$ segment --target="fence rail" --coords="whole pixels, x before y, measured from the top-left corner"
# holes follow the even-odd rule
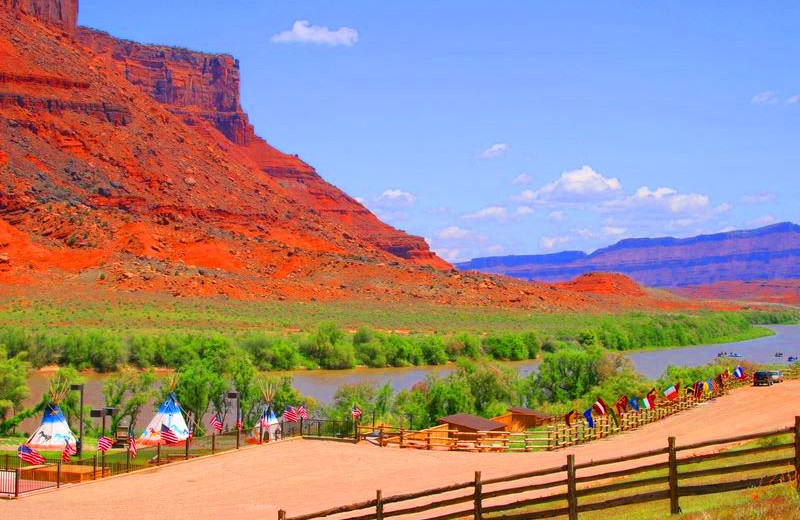
[[[130,457],[127,449],[115,450],[63,463],[60,459],[60,454],[48,454],[43,465],[27,465],[18,459],[16,453],[7,453],[0,455],[0,498],[15,498],[35,491],[127,473],[175,462],[238,449],[246,444],[263,444],[293,437],[338,437],[353,438],[354,426],[352,421],[335,421],[311,419],[296,423],[280,422],[277,428],[253,428],[238,432],[234,431],[195,438],[176,445],[140,446],[134,459]]]
[[[564,515],[571,520],[577,520],[579,513],[658,501],[669,501],[670,513],[680,513],[680,498],[793,482],[800,490],[800,415],[792,427],[677,446],[675,437],[669,437],[667,447],[608,459],[577,463],[573,454],[567,455],[566,465],[484,480],[479,472],[475,472],[473,480],[433,489],[386,497],[378,490],[374,499],[307,514],[288,517],[285,510],[278,511],[278,520],[310,520],[333,517],[337,520],[380,520],[391,517],[421,518],[428,520],[444,520],[471,517],[477,520],[523,520]],[[742,448],[738,445],[750,441],[759,441],[759,446]],[[705,449],[709,453],[682,454]],[[784,436],[792,436],[791,442],[785,441]]]

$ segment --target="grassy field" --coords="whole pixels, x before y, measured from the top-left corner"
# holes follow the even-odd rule
[[[377,329],[435,333],[463,332],[482,333],[521,331],[535,329],[556,334],[568,334],[583,329],[597,327],[608,321],[641,321],[650,316],[683,315],[688,313],[648,312],[596,314],[586,313],[537,313],[516,309],[470,308],[445,306],[426,303],[414,304],[376,304],[365,302],[258,302],[211,298],[172,298],[157,295],[127,294],[115,300],[77,299],[28,299],[24,298],[0,299],[0,325],[31,327],[85,328],[90,327],[113,331],[153,331],[170,330],[227,332],[254,329],[270,331],[311,331],[321,322],[332,322],[346,329],[354,330],[364,325]],[[780,312],[789,319],[797,320],[799,313],[789,310]],[[715,314],[698,312],[691,315]]]

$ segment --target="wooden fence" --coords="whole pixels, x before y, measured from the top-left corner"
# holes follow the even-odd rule
[[[382,425],[376,426],[357,426],[357,440],[366,439],[381,447],[392,446],[430,450],[469,451],[507,451],[511,452],[526,451],[554,450],[598,440],[621,432],[633,430],[691,408],[702,402],[718,397],[732,389],[752,384],[752,378],[730,379],[721,392],[714,394],[704,394],[699,397],[683,395],[672,401],[662,399],[654,409],[637,412],[631,410],[619,416],[615,422],[610,415],[595,417],[595,426],[591,429],[581,414],[570,426],[563,422],[524,432],[490,431],[466,432],[449,429],[445,424],[422,430],[412,430]],[[786,379],[800,378],[800,370],[788,369],[783,372]]]
[[[476,472],[473,480],[418,492],[384,497],[381,490],[377,490],[375,499],[308,514],[288,517],[285,510],[278,511],[278,520],[309,520],[330,517],[340,520],[381,520],[392,517],[419,518],[429,520],[447,520],[460,518],[518,520],[566,516],[571,520],[577,520],[579,513],[658,501],[668,501],[670,514],[680,513],[680,497],[704,495],[791,482],[800,489],[800,417],[796,417],[794,426],[771,431],[718,439],[679,446],[674,437],[670,437],[665,447],[635,454],[602,460],[577,463],[573,454],[566,456],[566,465],[484,480],[480,472]],[[754,447],[740,448],[741,443],[759,440]],[[789,443],[782,437],[792,435]]]

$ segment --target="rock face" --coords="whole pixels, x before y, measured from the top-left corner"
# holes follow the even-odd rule
[[[229,55],[205,53],[163,46],[147,45],[117,39],[103,32],[85,28],[78,28],[77,38],[97,55],[109,60],[124,77],[189,125],[195,127],[202,122],[209,123],[227,139],[218,144],[223,147],[239,146],[238,153],[247,157],[255,168],[276,179],[297,198],[374,245],[396,256],[421,264],[446,269],[451,267],[431,252],[423,239],[400,232],[380,221],[362,205],[325,180],[311,167],[297,157],[281,153],[255,134],[254,130],[240,104],[240,72],[238,60]]]
[[[476,259],[457,265],[462,269],[474,269],[513,276],[529,280],[562,281],[593,271],[611,271],[625,274],[642,284],[655,287],[673,287],[708,284],[723,281],[741,281],[800,278],[800,226],[790,223],[781,223],[759,229],[707,235],[684,239],[666,238],[626,240],[588,255],[581,252],[570,252],[548,255],[497,257]]]
[[[16,10],[34,16],[47,24],[60,27],[67,32],[72,33],[76,29],[78,14],[78,0],[0,0],[2,8]]]

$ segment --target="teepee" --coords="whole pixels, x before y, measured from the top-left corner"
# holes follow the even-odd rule
[[[166,426],[174,433],[176,438],[180,441],[187,439],[189,435],[189,430],[186,422],[183,416],[181,408],[173,391],[177,382],[177,378],[172,378],[169,383],[170,393],[160,407],[155,415],[139,438],[138,445],[150,446],[167,443],[161,439],[162,424]]]
[[[263,380],[258,382],[265,405],[261,415],[251,431],[251,435],[247,438],[247,442],[254,443],[278,439],[280,435],[280,424],[273,411],[272,404],[276,390],[276,386],[274,382]]]
[[[69,381],[59,377],[50,381],[50,401],[45,408],[44,414],[40,425],[27,440],[25,444],[29,447],[41,451],[61,451],[68,443],[75,449],[77,444],[76,439],[69,426],[59,405],[69,392],[70,388]]]

